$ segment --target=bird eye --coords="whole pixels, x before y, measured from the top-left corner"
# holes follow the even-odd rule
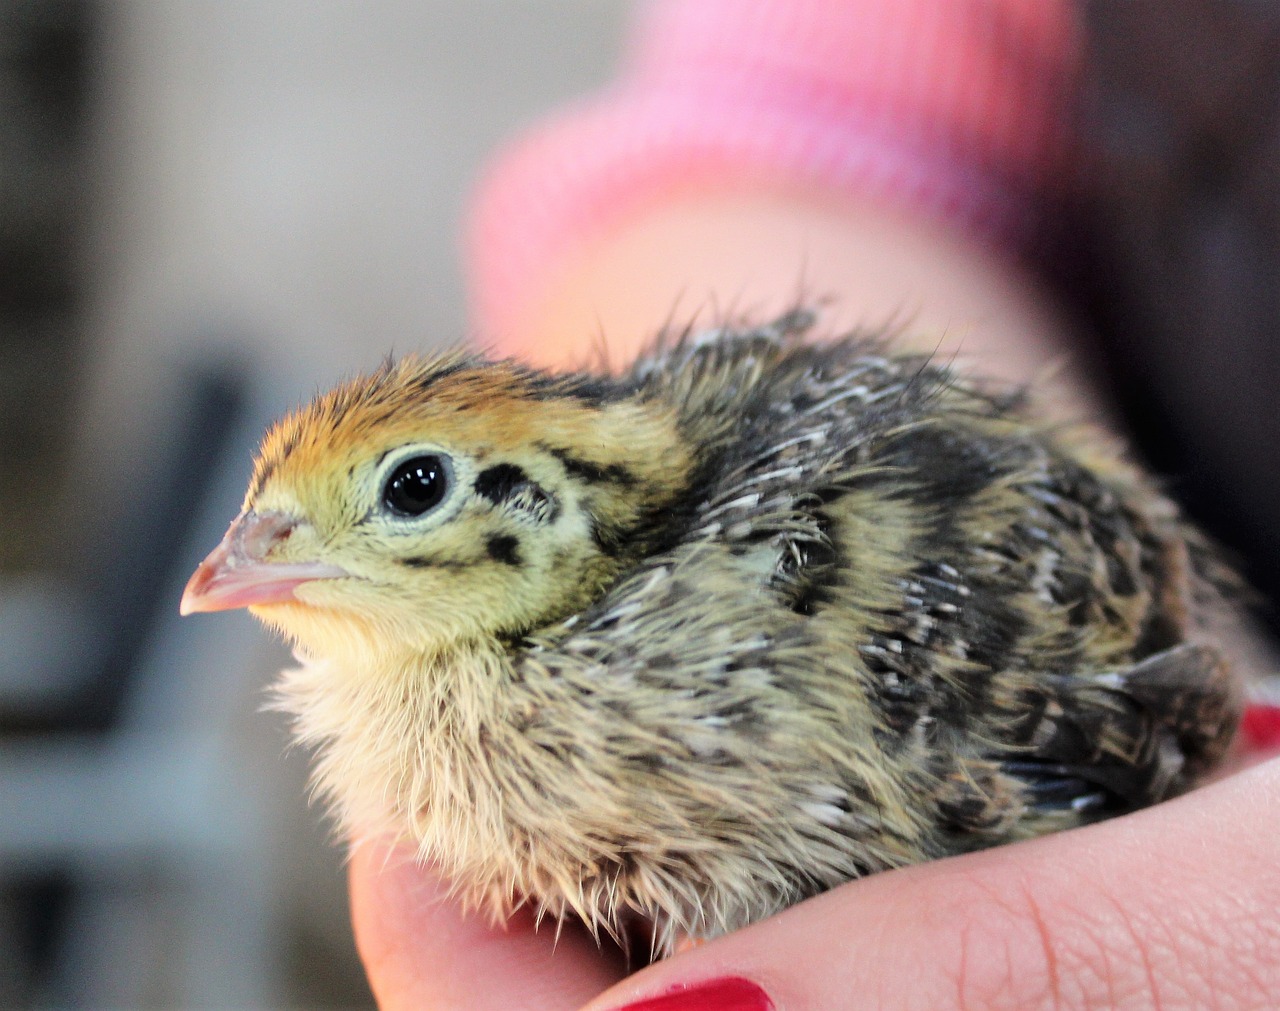
[[[441,503],[448,489],[448,478],[445,464],[441,457],[436,455],[424,455],[413,457],[397,465],[387,479],[383,492],[383,502],[395,514],[411,517],[421,516]]]

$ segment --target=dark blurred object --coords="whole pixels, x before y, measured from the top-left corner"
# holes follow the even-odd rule
[[[237,510],[251,445],[279,410],[279,378],[264,366],[198,351],[183,369],[162,445],[146,476],[147,495],[123,526],[99,532],[109,546],[99,566],[50,596],[43,616],[34,605],[16,616],[0,607],[0,710],[10,725],[0,737],[0,1007],[268,1007],[367,1001],[353,951],[326,951],[325,938],[296,927],[302,848],[283,817],[282,793],[301,793],[301,784],[280,779],[278,735],[254,743],[249,732],[266,663],[275,668],[284,658],[262,656],[262,638],[248,621],[183,621],[174,603],[203,546],[217,537]],[[87,637],[80,671],[71,666],[61,638],[67,631]],[[65,600],[83,583],[89,604],[66,617]],[[6,630],[23,632],[27,653],[14,656]],[[13,690],[26,673],[28,690]]]
[[[232,363],[206,363],[184,370],[181,396],[173,398],[177,416],[166,419],[165,436],[140,483],[151,492],[112,529],[94,530],[100,549],[84,554],[65,579],[20,579],[0,583],[0,629],[6,640],[0,659],[0,730],[7,734],[104,732],[116,725],[139,664],[161,618],[173,610],[172,601],[162,595],[168,579],[186,563],[183,548],[193,534],[197,503],[208,501],[221,457],[230,452],[234,427],[246,410],[247,370]]]
[[[175,416],[165,426],[166,440],[144,483],[153,492],[121,528],[97,532],[107,545],[96,571],[83,571],[41,595],[1,582],[0,733],[0,1006],[34,1002],[62,1006],[179,1002],[182,1006],[255,1005],[281,997],[279,958],[271,939],[279,847],[267,822],[265,793],[235,761],[234,713],[246,694],[252,642],[246,631],[179,626],[172,602],[197,542],[211,537],[234,507],[247,446],[272,412],[260,402],[250,407],[250,370],[231,362],[200,360],[185,368]],[[198,956],[156,959],[172,941],[148,933],[158,908],[180,944],[198,942]]]
[[[1084,135],[1087,145],[1085,266],[1093,313],[1114,371],[1118,400],[1152,464],[1171,478],[1172,489],[1209,530],[1237,554],[1248,580],[1272,600],[1280,599],[1280,387],[1280,5],[1270,0],[1097,0],[1088,4],[1088,82]],[[1273,606],[1260,615],[1279,634],[1280,621]]]
[[[88,197],[88,154],[86,138],[91,94],[90,56],[97,33],[97,11],[92,5],[74,0],[3,0],[0,4],[0,475],[0,530],[0,571],[29,570],[47,565],[50,554],[57,554],[59,529],[47,514],[68,441],[68,401],[75,382],[80,340],[79,320],[86,292],[78,261],[78,245]]]

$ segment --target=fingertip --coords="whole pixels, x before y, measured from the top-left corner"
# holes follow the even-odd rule
[[[437,931],[432,921],[443,895],[443,884],[427,867],[417,864],[410,850],[378,842],[353,843],[347,864],[350,907],[357,950],[364,965],[380,1008],[395,1007],[388,999],[391,994],[419,990],[426,981],[421,978],[426,962],[420,955],[424,948],[437,946],[441,937],[425,938],[426,930]],[[449,923],[451,917],[441,916],[441,928]]]
[[[433,869],[418,862],[410,849],[366,841],[352,847],[349,870],[352,915],[358,949],[379,1007],[387,1011],[403,1008],[494,1008],[561,1009],[580,1005],[621,978],[626,971],[618,953],[601,949],[581,927],[545,923],[540,930],[528,910],[518,912],[506,924],[492,925],[482,912],[464,912],[450,894],[449,883]]]

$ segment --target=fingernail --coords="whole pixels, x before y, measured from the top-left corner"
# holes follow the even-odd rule
[[[1248,706],[1245,710],[1241,726],[1244,739],[1251,750],[1266,751],[1280,748],[1280,705],[1255,703]]]
[[[681,985],[661,995],[621,1007],[616,1011],[773,1011],[774,1005],[764,990],[751,981],[736,977],[704,981],[690,985]]]

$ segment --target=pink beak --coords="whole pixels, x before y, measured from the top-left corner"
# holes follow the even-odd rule
[[[297,521],[281,513],[256,513],[250,509],[235,519],[220,543],[199,565],[187,584],[180,605],[180,613],[210,612],[293,600],[295,587],[311,581],[349,576],[347,572],[339,567],[317,562],[286,563],[268,561],[267,556],[272,548],[288,538],[297,525]]]

